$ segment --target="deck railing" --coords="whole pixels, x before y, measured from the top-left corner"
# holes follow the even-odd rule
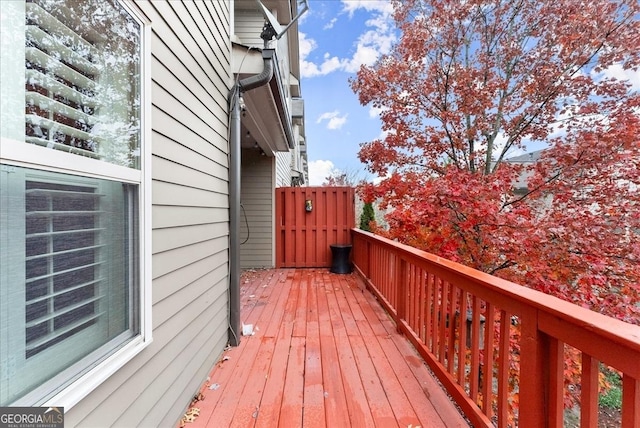
[[[571,388],[579,397],[580,427],[596,427],[598,423],[598,405],[600,362],[622,373],[622,428],[640,427],[640,327],[619,321],[547,295],[358,229],[353,229],[353,260],[356,269],[395,321],[399,330],[409,338],[446,389],[474,426],[563,427],[565,414],[564,403],[565,388]],[[565,375],[565,353],[569,350],[578,355],[579,381],[569,385]]]

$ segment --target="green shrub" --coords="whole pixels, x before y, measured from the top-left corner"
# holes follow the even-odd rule
[[[606,381],[610,386],[608,390],[600,394],[599,399],[599,404],[604,407],[614,409],[620,409],[622,405],[622,396],[621,379],[618,373],[607,368],[604,368],[603,371]]]
[[[371,202],[366,202],[363,207],[362,213],[360,217],[360,221],[359,228],[365,231],[370,231],[370,222],[374,220],[375,216],[373,206]]]

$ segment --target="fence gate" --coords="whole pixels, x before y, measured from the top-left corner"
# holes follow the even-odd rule
[[[355,193],[353,187],[288,187],[276,189],[276,267],[329,267],[331,263],[330,244],[351,244],[351,228],[355,227],[354,198]]]

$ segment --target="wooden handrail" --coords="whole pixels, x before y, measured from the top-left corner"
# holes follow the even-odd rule
[[[597,426],[599,362],[605,363],[623,374],[622,428],[640,427],[640,327],[614,319],[540,292],[490,275],[434,255],[358,229],[352,229],[354,267],[395,321],[398,329],[408,337],[452,397],[475,426],[563,427],[564,373],[564,346],[575,348],[582,356],[582,374],[580,385],[581,426]],[[509,405],[517,394],[521,406]]]

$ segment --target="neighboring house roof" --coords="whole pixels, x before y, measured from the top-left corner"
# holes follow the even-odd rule
[[[505,162],[516,163],[532,163],[536,162],[540,159],[542,154],[544,150],[540,150],[531,152],[521,155],[512,157],[504,160]]]
[[[512,157],[504,160],[504,162],[527,165],[525,164],[533,164],[537,162],[541,157],[544,150],[539,150]],[[525,169],[520,175],[514,184],[514,188],[516,192],[527,192],[527,180],[532,176],[532,171]]]

